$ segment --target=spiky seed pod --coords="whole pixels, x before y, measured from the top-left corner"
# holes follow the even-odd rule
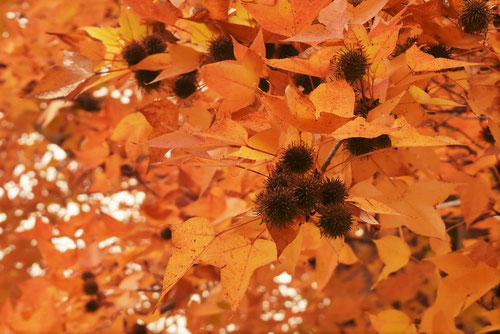
[[[266,58],[269,59],[273,58],[274,57],[275,49],[275,44],[271,43],[265,43]]]
[[[270,90],[270,86],[269,81],[264,78],[260,78],[258,87],[262,90],[262,91],[267,92]]]
[[[340,205],[330,205],[320,208],[319,213],[320,213],[320,217],[317,224],[319,228],[322,235],[331,238],[335,238],[345,236],[349,231],[352,227],[353,223],[351,214],[344,205]]]
[[[294,81],[295,86],[304,88],[302,92],[305,94],[308,94],[318,86],[322,82],[321,78],[313,76],[310,76],[302,74],[296,74],[292,77],[293,83]]]
[[[320,193],[321,181],[317,174],[312,173],[302,176],[295,176],[292,180],[292,186],[293,192],[297,202],[300,212],[305,215],[309,215],[316,207],[320,197]]]
[[[281,159],[279,163],[279,167],[282,167],[290,172],[294,173],[303,174],[310,170],[314,164],[314,150],[308,146],[304,143],[300,142],[301,143],[292,143],[282,154]]]
[[[146,326],[144,324],[140,324],[136,323],[132,328],[131,334],[147,334],[148,331]]]
[[[82,280],[86,281],[87,280],[94,279],[95,277],[95,276],[92,272],[88,271],[84,271],[86,272],[83,272],[81,276]]]
[[[348,48],[340,52],[337,58],[337,73],[342,76],[344,76],[347,81],[355,81],[361,79],[366,73],[369,66],[367,57],[365,53],[362,49]]]
[[[90,300],[90,301],[86,303],[85,308],[87,312],[96,312],[99,307],[99,303],[95,300]]]
[[[145,37],[144,37],[142,41],[142,44],[147,54],[147,55],[151,55],[165,52],[167,46],[160,36],[156,35],[150,35]]]
[[[500,25],[500,15],[498,14],[493,14],[493,23],[496,28],[498,28]]]
[[[338,179],[325,178],[321,184],[320,191],[320,195],[321,203],[324,205],[336,204],[340,204],[344,202],[348,195],[347,189],[344,183]]]
[[[348,4],[349,2],[352,6],[356,7],[361,4],[364,0],[348,0]]]
[[[274,191],[269,191],[265,190],[257,195],[256,203],[256,212],[263,220],[266,223],[273,227],[283,228],[295,218],[299,214],[298,207],[293,191],[289,188],[281,188]]]
[[[175,82],[173,90],[174,92],[179,98],[184,99],[192,95],[198,88],[197,83],[197,70],[180,75]]]
[[[482,129],[481,133],[482,137],[486,142],[491,143],[495,143],[495,140],[493,136],[489,127],[486,127]]]
[[[423,49],[424,52],[429,54],[436,58],[442,58],[451,59],[451,49],[446,46],[446,45],[440,43],[438,44],[433,44]]]
[[[234,50],[233,46],[233,42],[230,36],[221,35],[211,42],[210,45],[209,50],[212,57],[215,61],[231,60],[235,60]]]
[[[397,44],[395,48],[392,53],[391,52],[390,58],[394,58],[402,54],[412,46],[418,39],[418,37],[409,37],[405,42],[404,44]]]
[[[132,66],[137,64],[147,56],[146,50],[144,48],[141,44],[135,41],[133,41],[125,46],[122,51],[122,56],[129,66]]]
[[[152,83],[149,82],[153,81],[159,75],[160,71],[139,70],[135,72],[135,76],[136,80],[138,86],[143,89],[147,92],[158,89],[160,86],[160,81]]]
[[[354,156],[358,156],[366,154],[376,150],[388,147],[392,145],[390,138],[386,135],[382,135],[375,138],[368,138],[356,137],[348,138],[345,143],[345,147],[350,154]]]
[[[278,168],[272,171],[269,175],[265,182],[265,189],[268,191],[274,191],[278,190],[282,188],[287,188],[291,186],[293,177],[292,174],[283,168]]]
[[[275,57],[278,59],[283,59],[297,56],[299,55],[299,51],[291,44],[279,44],[277,48],[275,53]]]
[[[95,281],[91,280],[87,280],[84,285],[83,289],[85,294],[91,295],[96,294],[98,293],[99,287],[98,289],[98,285]]]
[[[172,236],[172,232],[170,228],[169,227],[165,227],[161,232],[160,234],[162,239],[165,240],[171,240]]]
[[[88,92],[84,92],[77,97],[75,101],[75,104],[79,107],[89,112],[95,112],[100,111],[100,104],[99,100],[95,98],[92,94]]]
[[[458,17],[458,23],[463,29],[466,33],[475,33],[480,32],[487,29],[488,25],[492,18],[492,12],[486,0],[464,0],[460,11]]]

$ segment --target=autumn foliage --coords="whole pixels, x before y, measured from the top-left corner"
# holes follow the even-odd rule
[[[120,0],[39,0],[17,1],[0,2],[0,333],[230,333],[484,333],[500,330],[500,42],[498,0]]]

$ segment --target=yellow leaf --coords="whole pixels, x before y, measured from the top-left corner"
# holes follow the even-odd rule
[[[470,66],[481,65],[481,63],[472,63],[450,59],[442,58],[436,58],[429,54],[422,52],[415,44],[411,48],[406,51],[406,59],[407,63],[411,70],[416,72],[427,71],[437,71],[441,70],[466,66]]]
[[[170,290],[187,272],[195,263],[199,262],[199,259],[205,250],[210,244],[214,240],[215,234],[213,227],[207,219],[197,217],[188,220],[181,224],[172,226],[172,240],[175,247],[175,251],[170,258],[164,275],[162,292],[158,302],[162,302],[165,296]]]
[[[310,99],[316,109],[315,114],[317,119],[323,113],[332,113],[344,118],[354,117],[355,94],[352,88],[346,81],[342,80],[343,81],[337,81],[320,84],[310,95]]]
[[[404,313],[400,311],[396,310],[388,310],[378,313],[376,316],[371,314],[369,315],[370,319],[372,325],[378,333],[385,334],[391,334],[395,333],[402,334],[416,334],[417,332],[416,328],[409,317]]]
[[[390,273],[398,270],[406,265],[409,261],[410,256],[411,252],[409,247],[404,240],[398,237],[391,235],[387,235],[380,239],[373,241],[376,245],[380,258],[385,265],[376,282],[372,287],[372,288],[376,285],[382,280],[388,277]]]
[[[255,150],[245,146],[243,146],[238,149],[238,151],[232,153],[228,156],[233,156],[257,161],[262,160],[271,160],[275,157],[274,156],[260,151]]]
[[[119,29],[121,37],[127,42],[129,42],[140,39],[144,35],[146,34],[146,26],[140,24],[139,19],[132,10],[128,9],[126,6],[121,6],[121,14],[119,20],[120,27]]]
[[[412,85],[409,89],[408,91],[417,103],[424,104],[436,105],[447,106],[462,106],[462,105],[450,100],[448,100],[441,98],[432,98],[430,95],[420,88]]]
[[[236,310],[248,287],[251,276],[257,268],[276,260],[276,245],[271,241],[262,239],[252,240],[236,234],[224,234],[214,240],[202,258],[202,262],[222,268],[221,269],[221,280],[225,296],[231,305],[232,311]]]
[[[427,146],[461,145],[460,143],[453,139],[445,136],[434,136],[434,137],[422,135],[402,117],[401,117],[396,120],[394,126],[400,128],[390,134],[391,141],[393,147],[404,147]]]
[[[124,140],[136,142],[140,142],[144,141],[148,139],[149,135],[153,129],[146,119],[142,113],[137,112],[128,115],[121,119],[113,131],[110,138],[112,140],[119,141]]]

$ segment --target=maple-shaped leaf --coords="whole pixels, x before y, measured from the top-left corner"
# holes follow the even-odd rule
[[[234,112],[253,103],[255,98],[255,94],[260,78],[262,67],[262,62],[259,56],[255,54],[252,50],[248,50],[244,58],[240,61],[236,61],[228,60],[206,65],[200,69],[200,74],[205,84],[211,89],[221,95],[224,99],[220,107],[220,111],[225,113],[230,112]],[[238,91],[238,95],[233,93]]]
[[[241,2],[245,8],[263,28],[274,33],[286,36],[293,36],[312,23],[322,8],[328,4],[331,0],[279,0],[275,1],[261,0],[252,1],[245,0]]]
[[[343,39],[343,34],[344,26],[347,20],[347,0],[335,0],[327,6],[322,9],[321,10],[318,15],[318,20],[319,24],[313,24],[305,28],[292,37],[286,39],[283,41],[292,41],[308,43],[321,42],[331,39]]]
[[[35,88],[27,97],[42,99],[53,99],[67,96],[74,91],[84,82],[89,78],[94,75],[93,66],[91,61],[77,53],[65,51],[65,55],[62,66],[57,65],[51,68]]]
[[[396,310],[386,310],[381,312],[376,315],[369,314],[371,324],[375,329],[379,333],[395,333],[416,334],[417,330],[415,326],[409,317],[403,312]]]
[[[391,198],[389,203],[386,199],[384,202],[396,211],[402,214],[402,216],[394,215],[382,215],[380,219],[382,226],[390,226],[395,227],[404,225],[414,232],[423,235],[438,238],[444,240],[446,235],[444,222],[434,207],[446,199],[454,190],[456,186],[455,184],[432,180],[414,184],[405,190],[401,189],[398,183],[384,182],[383,186],[386,192]]]
[[[481,63],[475,63],[443,58],[436,58],[431,55],[421,51],[416,45],[414,45],[406,51],[406,59],[407,63],[411,70],[415,72],[436,71],[466,66],[474,66],[481,65]]]
[[[457,332],[454,318],[460,314],[464,308],[465,309],[471,305],[492,288],[500,283],[500,270],[490,266],[483,262],[475,263],[469,256],[462,254],[450,253],[431,260],[437,265],[440,270],[445,271],[448,275],[440,280],[436,298],[434,302],[430,307],[426,309],[423,315],[420,327],[420,331],[425,332],[447,332],[445,333]]]
[[[208,220],[204,218],[192,218],[182,223],[171,227],[172,233],[172,241],[175,247],[174,252],[170,258],[164,275],[162,291],[161,295],[159,299],[159,304],[163,301],[166,295],[170,290],[187,272],[193,265],[200,262],[200,258],[207,247],[211,244],[215,237],[215,232],[212,226]]]
[[[230,303],[232,311],[236,310],[248,287],[252,273],[259,267],[266,265],[276,260],[276,246],[272,241],[261,239],[257,239],[251,240],[241,235],[233,234],[223,234],[215,239],[203,255],[202,260],[205,263],[216,266],[221,268],[221,280],[225,296]]]
[[[338,264],[345,242],[343,237],[341,238],[320,238],[320,244],[316,252],[316,259],[315,280],[317,284],[317,294],[321,291],[326,287],[332,276],[334,271]]]
[[[330,70],[331,65],[330,62],[333,57],[338,50],[338,47],[325,47],[317,50],[311,49],[309,58],[294,57],[279,59],[266,59],[266,64],[269,66],[292,72],[319,77],[325,77]]]
[[[182,12],[169,1],[171,0],[165,0],[160,2],[151,0],[125,0],[125,3],[133,9],[140,17],[153,21],[157,21],[165,23],[166,25],[170,25],[174,24],[182,16]]]
[[[389,274],[405,266],[409,261],[411,255],[411,251],[409,247],[405,241],[401,238],[393,235],[388,235],[377,240],[373,240],[377,248],[380,258],[385,265],[375,283],[372,287],[372,289],[382,280],[387,278]]]

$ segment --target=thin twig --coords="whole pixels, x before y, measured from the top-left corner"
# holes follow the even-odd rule
[[[321,172],[325,174],[326,170],[330,164],[331,162],[331,161],[338,150],[343,143],[344,141],[344,139],[341,140],[337,142],[337,143],[330,152],[326,160],[322,166],[321,168]]]

